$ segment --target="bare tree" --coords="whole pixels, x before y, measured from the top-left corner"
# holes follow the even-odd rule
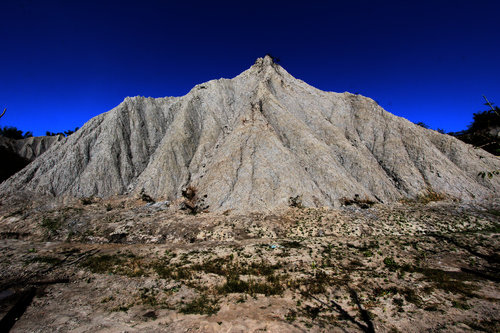
[[[0,116],[0,119],[6,112],[6,107]]]

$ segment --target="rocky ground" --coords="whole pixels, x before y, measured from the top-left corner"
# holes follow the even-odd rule
[[[238,215],[229,211],[219,214],[206,212],[192,215],[166,203],[148,204],[143,201],[117,197],[109,200],[89,199],[52,202],[41,199],[27,203],[22,199],[4,201],[0,207],[0,312],[4,329],[12,316],[12,332],[433,332],[500,332],[500,326],[500,238],[500,204],[493,201],[484,205],[460,203],[428,195],[417,200],[384,205],[374,205],[354,201],[339,209],[291,207],[274,213]]]

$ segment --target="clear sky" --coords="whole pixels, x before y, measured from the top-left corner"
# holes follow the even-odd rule
[[[82,126],[89,119],[116,106],[127,96],[138,95],[156,97],[185,95],[194,85],[213,79],[234,77],[251,66],[257,58],[269,53],[280,58],[281,64],[290,74],[322,90],[358,93],[373,98],[388,111],[415,122],[422,121],[432,127],[452,131],[464,130],[472,119],[472,113],[487,109],[483,104],[482,94],[500,105],[500,0],[370,1],[355,0],[331,1],[157,1],[147,0],[137,1],[1,0],[0,5],[0,108],[8,107],[7,113],[0,121],[0,126],[14,126],[41,136],[47,131],[58,132]]]

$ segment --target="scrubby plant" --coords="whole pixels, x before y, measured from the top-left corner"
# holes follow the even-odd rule
[[[294,197],[290,197],[288,201],[290,207],[303,208],[302,199],[302,195],[298,195]]]
[[[180,310],[181,313],[188,314],[204,314],[210,316],[217,313],[220,308],[217,304],[217,300],[204,296],[206,295],[202,295],[194,299],[188,303],[185,304]]]
[[[17,139],[22,139],[26,138],[34,136],[33,135],[33,133],[29,131],[23,133],[23,131],[11,126],[4,126],[2,129],[0,126],[0,135],[9,138],[19,140]]]
[[[426,204],[430,202],[441,201],[445,199],[446,199],[446,195],[442,193],[437,192],[431,189],[428,189],[427,192],[421,195],[417,196],[417,200],[419,203]]]
[[[94,199],[91,197],[83,197],[85,198],[81,198],[80,200],[83,205],[89,205],[94,203]]]
[[[484,179],[486,177],[490,179],[494,177],[493,176],[499,175],[500,174],[500,170],[494,170],[492,171],[483,171],[478,173],[478,177],[479,176]]]
[[[396,262],[393,257],[386,257],[383,262],[384,262],[385,266],[391,271],[395,271],[397,270],[399,266]]]
[[[365,209],[370,207],[375,204],[375,201],[371,200],[367,198],[361,199],[359,195],[360,194],[355,194],[353,199],[351,199],[344,197],[340,199],[341,204],[345,206],[356,205],[361,208]]]
[[[140,197],[142,201],[149,203],[154,203],[155,201],[152,197],[145,193],[145,189],[143,188],[140,193]]]
[[[181,210],[187,210],[191,214],[195,215],[199,213],[208,210],[209,206],[205,204],[204,199],[208,196],[199,197],[197,188],[193,185],[190,185],[181,191],[183,197],[183,201],[181,204]]]
[[[447,199],[447,196],[443,193],[437,192],[432,189],[433,188],[428,188],[425,192],[419,195],[415,198],[414,199],[406,198],[401,199],[400,202],[406,204],[413,204],[417,203],[422,204],[427,204],[431,202],[441,201]]]

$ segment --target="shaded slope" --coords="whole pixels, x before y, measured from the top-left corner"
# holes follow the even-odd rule
[[[22,139],[13,139],[1,136],[0,137],[0,160],[3,162],[0,166],[0,182],[5,180],[28,165],[29,163],[42,154],[55,143],[63,139],[63,136],[50,136],[30,137]]]

